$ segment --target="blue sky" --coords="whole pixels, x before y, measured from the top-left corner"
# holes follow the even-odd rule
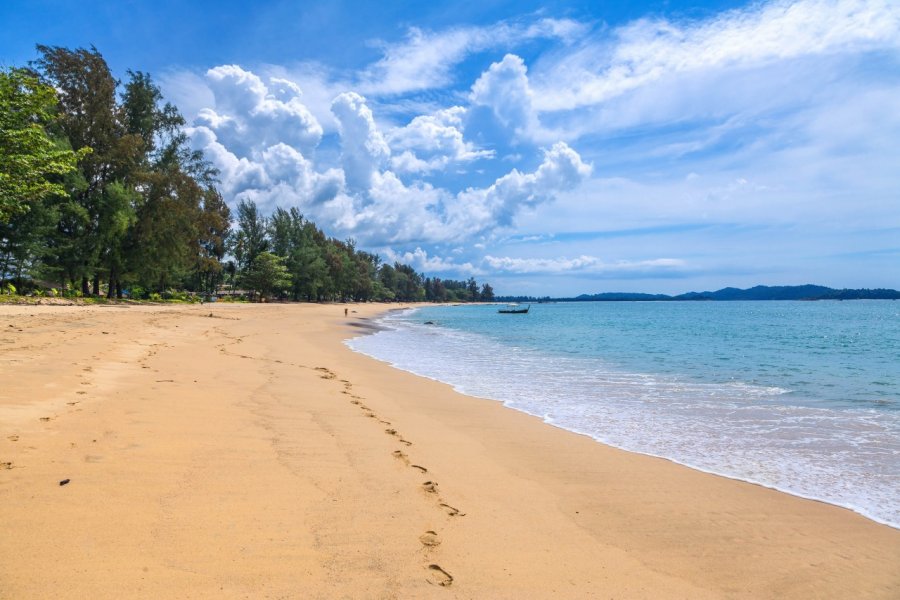
[[[192,140],[220,168],[223,193],[232,205],[246,197],[265,208],[296,206],[330,233],[439,277],[488,279],[499,292],[560,295],[606,291],[680,292],[734,286],[816,283],[838,287],[900,287],[900,4],[889,0],[805,0],[769,2],[401,2],[77,1],[8,0],[0,5],[0,65],[21,65],[35,57],[34,45],[96,46],[122,79],[127,69],[149,71],[189,121]]]

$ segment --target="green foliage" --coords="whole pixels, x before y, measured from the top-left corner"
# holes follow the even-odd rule
[[[204,295],[214,295],[220,284],[224,281],[226,270],[223,260],[227,251],[227,244],[230,228],[230,210],[218,190],[211,188],[204,192],[199,224],[199,252],[195,259],[195,269],[194,288]]]
[[[249,290],[258,294],[261,299],[267,299],[275,293],[280,293],[289,288],[291,284],[291,278],[282,258],[268,252],[262,252],[256,256],[254,260],[242,277],[242,283]]]
[[[86,152],[75,154],[62,141],[53,139],[46,129],[53,121],[57,97],[53,87],[40,83],[37,78],[20,69],[0,70],[0,161],[0,223],[7,223],[14,215],[26,212],[31,204],[51,195],[61,195],[66,192],[58,177],[74,170],[79,156],[84,156]]]
[[[68,160],[68,170],[46,168],[46,185],[31,199],[17,192],[15,210],[8,211],[7,192],[2,192],[0,217],[0,276],[22,282],[36,277],[59,282],[61,288],[80,287],[83,296],[97,295],[105,287],[109,297],[122,296],[124,287],[138,285],[160,293],[170,287],[203,289],[212,294],[221,281],[229,226],[229,211],[215,187],[214,173],[201,154],[190,149],[182,128],[184,120],[172,104],[164,104],[161,92],[147,73],[129,71],[123,93],[97,49],[70,49],[38,45],[39,58],[33,64],[36,74],[19,70],[2,73],[0,89],[2,136],[17,129],[6,126],[14,117],[26,125],[27,135],[58,139],[55,158]],[[11,159],[4,140],[0,161]],[[9,103],[25,106],[22,110],[6,110]],[[77,154],[64,148],[84,148]],[[26,199],[31,210],[23,210]]]
[[[268,249],[269,242],[267,236],[267,222],[265,218],[259,211],[255,203],[251,201],[242,200],[238,206],[238,228],[233,237],[231,250],[236,259],[239,269],[244,270],[249,269],[257,256]]]

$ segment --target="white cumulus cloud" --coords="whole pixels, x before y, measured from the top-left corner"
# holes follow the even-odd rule
[[[519,132],[529,132],[536,128],[537,120],[533,107],[533,94],[530,88],[525,64],[522,58],[508,53],[500,62],[494,63],[482,74],[472,87],[471,100],[474,104],[489,107],[504,125]]]
[[[389,160],[391,152],[383,136],[377,128],[371,109],[367,106],[365,98],[354,92],[346,92],[337,96],[332,103],[331,110],[338,121],[341,139],[342,162],[348,187],[352,191],[363,191],[371,188],[373,175]]]
[[[218,139],[237,155],[248,156],[254,146],[268,146],[284,142],[302,151],[309,151],[320,143],[323,131],[320,124],[300,100],[300,87],[285,79],[271,79],[268,87],[260,77],[235,65],[222,65],[209,70],[206,75],[206,81],[215,98],[215,106],[201,109],[195,122],[215,132]]]
[[[388,249],[385,254],[390,261],[400,262],[411,266],[418,271],[430,275],[449,272],[456,274],[476,275],[482,272],[470,262],[458,263],[450,259],[438,256],[431,255],[425,250],[417,246],[414,251],[408,251],[401,253]]]
[[[591,175],[592,169],[568,144],[560,141],[545,151],[541,163],[531,172],[512,169],[484,187],[447,189],[428,181],[436,173],[445,174],[449,167],[494,158],[494,151],[481,149],[463,136],[469,107],[453,106],[413,117],[406,125],[381,132],[366,98],[355,92],[341,92],[332,100],[330,110],[337,124],[337,138],[332,137],[325,161],[321,161],[322,128],[300,101],[300,86],[288,77],[262,77],[235,65],[225,65],[208,70],[207,82],[214,95],[214,106],[202,107],[189,131],[194,147],[203,150],[211,163],[219,169],[223,194],[232,205],[242,199],[257,202],[265,213],[277,206],[297,206],[334,235],[351,236],[370,247],[416,245],[423,252],[426,244],[489,239],[497,229],[511,227],[522,212],[551,200],[558,194],[574,188]],[[413,252],[410,259],[432,271],[473,270],[472,266]],[[509,56],[503,69],[525,69],[520,59]]]
[[[583,162],[579,154],[564,142],[558,142],[545,152],[544,159],[538,168],[532,173],[523,173],[515,169],[498,179],[488,188],[469,188],[459,194],[456,199],[448,208],[450,223],[464,223],[473,231],[485,231],[495,227],[511,225],[515,216],[524,208],[532,208],[551,199],[558,193],[573,189],[591,175],[593,166]]]
[[[447,167],[450,163],[464,163],[483,158],[492,158],[495,153],[491,150],[483,150],[464,140],[462,129],[466,108],[455,106],[429,115],[416,116],[408,125],[394,129],[388,135],[391,147],[401,153],[392,157],[391,162],[393,168],[400,173],[425,173]]]

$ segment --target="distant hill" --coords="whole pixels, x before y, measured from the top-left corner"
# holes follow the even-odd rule
[[[884,289],[845,289],[839,290],[821,286],[808,284],[797,286],[757,286],[744,290],[731,287],[724,288],[714,292],[692,292],[673,297],[672,300],[716,300],[720,301],[749,300],[822,300],[835,299],[839,300],[848,299],[900,299],[900,291]]]
[[[707,291],[699,293],[693,292],[673,297],[677,300],[692,300],[705,299],[726,301],[731,300],[800,300],[819,299],[838,291],[827,287],[814,285],[786,286],[764,286],[759,285],[745,290],[732,287],[724,288],[714,292]]]
[[[617,292],[610,292],[594,294],[583,294],[573,298],[538,298],[526,296],[502,296],[495,299],[501,302],[551,302],[592,301],[752,301],[779,300],[813,300],[900,299],[900,291],[889,289],[835,289],[823,286],[807,284],[798,286],[757,286],[747,289],[728,287],[715,291],[691,292],[675,296],[656,294]]]

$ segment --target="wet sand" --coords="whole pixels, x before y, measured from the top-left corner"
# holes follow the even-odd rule
[[[0,548],[0,598],[814,598],[900,598],[900,532],[843,509],[692,470],[666,461],[613,449],[492,402],[459,395],[444,385],[408,374],[348,350],[340,341],[372,326],[364,318],[385,310],[386,306],[344,305],[208,305],[200,306],[0,306],[0,506],[4,507]]]

